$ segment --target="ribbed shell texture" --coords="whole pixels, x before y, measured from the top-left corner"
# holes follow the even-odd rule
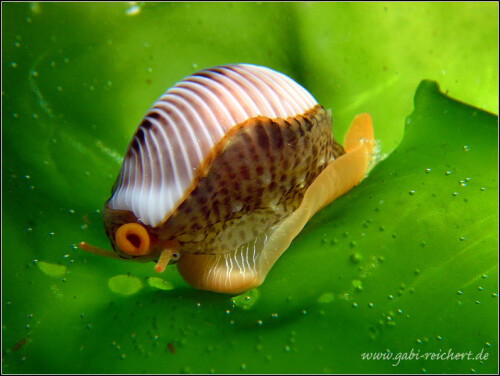
[[[112,196],[107,204],[110,209],[130,211],[145,224],[154,227],[162,223],[181,203],[192,182],[196,170],[211,150],[231,128],[253,117],[259,116],[284,119],[305,113],[317,104],[316,100],[301,86],[286,76],[268,68],[252,65],[240,64],[217,67],[200,71],[178,82],[158,99],[148,111],[138,128],[128,147]]]

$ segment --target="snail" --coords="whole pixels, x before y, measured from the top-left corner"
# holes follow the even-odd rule
[[[103,207],[103,223],[114,252],[102,249],[83,242],[78,245],[85,251],[112,258],[155,262],[155,271],[163,272],[167,265],[176,263],[179,272],[186,282],[195,288],[224,293],[239,293],[260,286],[273,265],[310,218],[320,209],[358,184],[365,175],[373,146],[373,132],[370,115],[362,114],[355,117],[341,145],[333,139],[331,115],[303,87],[285,75],[265,67],[247,64],[237,64],[216,67],[199,71],[183,79],[163,94],[146,113],[129,144],[118,176],[112,188],[112,195]]]

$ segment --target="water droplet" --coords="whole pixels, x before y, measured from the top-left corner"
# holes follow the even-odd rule
[[[142,282],[139,278],[127,275],[118,275],[111,277],[108,281],[108,287],[115,293],[123,295],[131,295],[139,291],[142,287]]]
[[[490,342],[485,342],[485,346],[490,347],[492,346]]]
[[[426,172],[427,174],[431,172],[431,170],[432,169],[428,168],[425,170],[425,174]]]
[[[467,185],[465,181],[466,180],[460,180],[459,182],[460,186],[465,187]]]
[[[333,293],[329,292],[325,292],[327,293],[323,293],[318,299],[318,302],[321,303],[330,303],[330,302],[334,301],[334,297]]]
[[[193,69],[198,69],[198,67],[197,63],[193,63],[192,66]]]
[[[278,318],[279,317],[278,313],[271,313],[271,318]]]
[[[234,323],[234,320],[230,320],[229,323],[230,325],[234,325],[235,321]]]
[[[12,68],[17,68],[18,64],[15,62],[11,62],[10,65]]]
[[[241,294],[232,298],[231,302],[232,300],[233,305],[245,310],[249,310],[258,300],[259,296],[259,292],[258,289],[248,290],[245,294]]]
[[[136,3],[138,2],[131,2],[129,3],[130,7],[125,11],[126,15],[130,16],[134,16],[140,13],[141,9],[141,7]]]
[[[244,371],[245,369],[246,371],[246,364],[244,363],[242,363],[240,367],[240,369]]]
[[[464,145],[463,148],[463,150],[467,152],[468,150],[469,152],[469,148],[470,149],[468,145]]]
[[[352,282],[352,286],[358,291],[362,291],[363,290],[362,281],[360,280],[353,280]]]
[[[374,307],[374,303],[370,303],[372,302],[368,303],[368,307],[370,308],[373,308]]]
[[[288,345],[284,347],[285,352],[289,352],[290,350],[290,345],[289,347]]]
[[[415,191],[416,190],[410,190],[409,193],[409,195],[414,195]]]
[[[476,304],[480,304],[481,302],[478,300],[475,301]]]
[[[389,293],[388,298],[389,300],[393,300],[394,298],[394,296],[390,294]]]
[[[20,43],[16,41],[15,43],[14,41],[14,46],[18,48],[22,45]]]
[[[483,274],[482,277],[483,279],[487,279],[488,277],[488,275],[487,274]]]
[[[146,71],[148,72],[146,73],[152,73],[153,70],[152,67],[147,67]]]
[[[70,60],[69,59],[69,58],[65,57],[63,60],[63,62],[67,64],[67,62],[68,64]]]
[[[458,195],[458,192],[453,192],[452,195],[454,197]]]
[[[498,295],[497,293],[492,293],[492,295],[491,296],[495,298],[499,296]]]
[[[28,232],[31,232],[33,230],[30,226],[29,228],[26,228],[27,233]]]
[[[60,86],[57,86],[56,89],[58,92],[62,92],[63,90],[64,89]]]
[[[457,295],[462,295],[463,293],[463,291],[459,290],[457,291]]]
[[[354,308],[358,308],[358,303],[354,302],[353,304],[352,302],[352,307]]]
[[[480,191],[481,190],[482,191],[486,190],[486,187],[481,187]]]
[[[25,20],[27,23],[32,23],[32,19],[30,17],[26,17]]]
[[[420,269],[415,269],[414,273],[415,275],[419,275],[421,273]]]
[[[263,321],[261,320],[257,320],[257,324],[258,326],[262,326],[263,325]]]
[[[302,315],[306,315],[307,313],[307,311],[305,310],[303,310],[301,311]]]
[[[55,235],[55,233],[53,232],[49,232],[49,236],[51,236],[51,237]]]
[[[466,238],[462,236],[458,239],[460,239],[460,241],[462,241],[466,240]]]
[[[478,287],[478,291],[482,291],[485,289],[483,287],[479,286]]]
[[[32,116],[33,119],[38,119],[39,117],[39,115],[35,113],[33,113]]]
[[[49,67],[55,68],[56,66],[56,65],[55,61],[51,60],[53,61],[50,61],[49,65],[51,66]]]
[[[417,345],[418,344],[422,344],[422,340],[418,338],[416,340]]]
[[[379,334],[379,330],[375,327],[373,326],[369,326],[368,329],[370,338],[374,340],[375,339],[377,338]]]
[[[397,309],[397,313],[400,314],[404,313],[403,312],[402,309]]]
[[[436,337],[437,340],[441,341],[442,339],[442,337],[438,335]]]
[[[361,262],[362,260],[362,255],[359,253],[355,253],[351,254],[350,258],[353,263],[357,263],[356,264]]]
[[[18,113],[14,113],[11,115],[15,118],[18,118],[19,117]]]
[[[446,171],[445,173],[447,176],[451,174],[451,171]]]
[[[37,76],[38,78],[39,74],[37,71],[31,71],[30,74],[31,76],[36,78]]]

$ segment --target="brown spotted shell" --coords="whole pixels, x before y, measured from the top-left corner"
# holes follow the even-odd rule
[[[106,230],[111,239],[116,228],[125,222],[138,221],[159,239],[175,239],[180,243],[182,252],[212,254],[227,253],[257,237],[289,215],[300,205],[305,192],[314,180],[334,159],[343,154],[343,148],[333,140],[329,113],[302,87],[286,76],[270,69],[253,65],[242,64],[224,66],[203,70],[183,79],[158,99],[144,117],[128,147],[121,170],[113,188],[112,196],[105,205],[104,219]]]

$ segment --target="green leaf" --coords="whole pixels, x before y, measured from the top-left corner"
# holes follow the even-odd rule
[[[2,330],[2,371],[9,373],[166,373],[193,372],[336,373],[497,372],[498,350],[498,182],[497,117],[439,94],[435,84],[424,80],[415,94],[415,111],[409,116],[413,91],[423,77],[435,79],[455,97],[492,112],[498,109],[498,4],[403,4],[207,3],[203,4],[107,3],[7,3],[2,5],[3,97]],[[405,138],[391,155],[377,165],[360,185],[317,214],[276,264],[261,287],[236,297],[194,290],[185,284],[173,267],[158,278],[150,265],[116,261],[83,254],[75,246],[80,239],[108,248],[99,213],[119,169],[122,154],[135,127],[147,107],[174,82],[200,68],[234,62],[256,63],[282,71],[302,83],[326,107],[332,107],[335,136],[340,140],[355,113],[371,112],[383,155],[397,146],[405,127]],[[361,353],[447,353],[488,353],[488,360],[401,360],[362,360]]]

